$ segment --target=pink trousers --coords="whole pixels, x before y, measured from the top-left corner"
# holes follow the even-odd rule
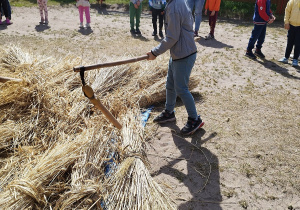
[[[80,19],[80,23],[83,23],[83,12],[85,12],[86,20],[87,23],[90,23],[90,13],[89,9],[91,8],[88,7],[78,6],[79,13]]]

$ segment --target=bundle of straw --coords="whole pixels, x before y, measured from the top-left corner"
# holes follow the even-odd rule
[[[12,192],[9,194],[6,192],[0,194],[1,198],[0,204],[0,208],[7,209],[23,209],[34,204],[40,207],[47,206],[49,201],[47,200],[53,196],[58,195],[60,192],[65,190],[65,184],[59,183],[60,184],[55,183],[64,179],[64,174],[79,156],[82,149],[89,140],[85,135],[82,135],[73,140],[71,139],[67,139],[56,145],[48,150],[36,161],[34,161],[35,165],[30,162],[28,162],[22,171],[22,175],[11,182],[6,187],[6,191]]]
[[[138,117],[137,109],[133,109],[128,111],[126,116],[124,116],[122,134],[123,138],[122,145],[124,152],[123,156],[124,160],[118,167],[118,169],[115,174],[107,179],[105,184],[107,191],[105,198],[107,209],[175,209],[174,204],[162,190],[158,184],[152,178],[148,170],[149,164],[148,164],[144,149],[145,144],[142,124]]]

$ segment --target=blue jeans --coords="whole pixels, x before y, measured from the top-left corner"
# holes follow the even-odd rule
[[[200,24],[202,20],[202,11],[205,0],[187,0],[187,3],[191,11],[193,12],[194,7],[195,9],[194,13],[195,17],[195,31],[199,32]]]
[[[167,80],[166,83],[166,110],[170,111],[170,112],[174,110],[177,96],[179,96],[183,102],[187,111],[189,117],[196,119],[198,115],[196,109],[194,99],[188,88],[189,78],[196,59],[197,54],[195,53],[183,59],[173,61],[171,57],[169,61]]]
[[[254,27],[252,31],[251,37],[250,37],[248,45],[247,50],[250,51],[253,49],[256,42],[257,41],[256,47],[257,49],[261,49],[265,39],[266,31],[267,24],[263,25],[258,25],[254,24]]]

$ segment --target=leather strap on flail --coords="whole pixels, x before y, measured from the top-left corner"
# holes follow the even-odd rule
[[[80,76],[82,83],[83,86],[85,86],[86,82],[85,84],[84,74],[85,68],[83,65],[81,68],[80,66]]]

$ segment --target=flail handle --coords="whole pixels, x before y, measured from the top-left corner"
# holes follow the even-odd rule
[[[118,61],[105,63],[92,65],[87,66],[73,67],[74,72],[86,71],[100,68],[111,67],[125,64],[137,62],[139,61],[148,59],[149,56],[147,55],[143,55],[145,56],[142,56],[130,59]]]
[[[82,89],[85,94],[90,100],[92,104],[100,110],[113,125],[119,129],[123,128],[122,127],[122,126],[115,118],[98,99],[95,98],[94,95],[93,89],[89,86],[86,85],[82,87]]]

